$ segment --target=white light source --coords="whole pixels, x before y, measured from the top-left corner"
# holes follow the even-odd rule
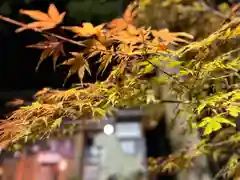
[[[114,130],[114,126],[110,124],[106,124],[108,125],[105,125],[103,131],[104,129],[104,133],[107,135],[109,135],[113,134]]]

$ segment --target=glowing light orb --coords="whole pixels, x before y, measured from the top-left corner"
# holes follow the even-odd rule
[[[103,130],[106,135],[110,135],[114,133],[114,126],[110,124],[106,124],[108,125],[105,125]]]

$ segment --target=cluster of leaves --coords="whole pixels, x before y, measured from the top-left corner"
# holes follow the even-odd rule
[[[194,158],[204,153],[214,153],[223,146],[227,152],[233,149],[225,147],[234,144],[236,149],[239,136],[235,129],[236,123],[236,118],[240,112],[239,105],[240,94],[239,89],[239,74],[240,62],[238,45],[225,50],[219,55],[218,49],[240,37],[240,19],[236,18],[224,25],[218,30],[201,41],[189,43],[186,39],[192,39],[192,36],[186,33],[171,33],[168,29],[156,30],[149,28],[137,27],[133,25],[133,20],[136,14],[136,4],[132,3],[127,9],[122,18],[115,19],[108,23],[94,26],[90,23],[84,23],[80,26],[58,27],[74,33],[74,38],[70,39],[45,31],[53,28],[57,28],[63,19],[64,13],[60,14],[52,3],[49,7],[48,14],[38,11],[21,10],[21,13],[28,15],[38,21],[26,25],[20,23],[21,27],[17,32],[28,29],[34,30],[43,33],[48,40],[30,46],[43,49],[40,63],[48,56],[53,56],[54,67],[59,56],[64,54],[64,43],[72,43],[80,47],[78,52],[70,52],[72,57],[59,64],[71,66],[66,79],[77,72],[81,83],[76,87],[65,91],[45,89],[36,94],[36,102],[30,106],[22,107],[16,111],[1,124],[2,133],[0,137],[1,146],[11,145],[20,141],[33,140],[53,134],[64,122],[65,117],[75,120],[82,120],[92,118],[98,119],[112,112],[117,108],[126,107],[137,107],[146,108],[156,106],[162,103],[180,103],[179,114],[188,112],[189,130],[196,128],[202,131],[203,140],[200,144],[176,154],[170,156],[163,161],[153,161],[160,170],[170,170],[176,167],[181,169],[189,166]],[[89,63],[96,59],[99,64],[98,75],[103,72],[110,66],[112,70],[106,80],[92,84],[82,82],[85,72],[92,73]],[[177,101],[161,99],[156,91],[156,86],[160,86],[167,83],[171,88],[171,93],[176,93]],[[170,44],[175,45],[182,43],[188,43],[176,51],[168,48]],[[145,77],[156,70],[162,72],[149,78]],[[233,168],[232,163],[228,163],[226,169]],[[231,129],[229,137],[225,134]]]
[[[146,92],[150,87],[147,80],[143,78],[144,74],[151,72],[153,68],[149,66],[143,68],[140,64],[148,56],[149,52],[154,53],[167,50],[167,47],[170,43],[189,42],[179,37],[193,38],[188,33],[171,33],[166,29],[157,31],[143,28],[138,28],[133,25],[133,20],[136,15],[136,4],[132,3],[126,10],[122,18],[115,19],[108,23],[98,25],[94,27],[91,23],[84,23],[80,26],[67,26],[56,27],[62,22],[65,12],[59,13],[53,4],[50,5],[47,13],[35,10],[20,10],[20,14],[26,14],[37,21],[27,24],[15,23],[22,26],[15,31],[18,32],[29,29],[42,33],[47,40],[28,47],[43,49],[37,68],[48,57],[52,55],[55,69],[57,60],[61,55],[65,55],[64,48],[64,43],[72,43],[79,46],[79,51],[68,53],[73,56],[60,64],[70,66],[66,81],[72,74],[77,74],[81,83],[78,87],[63,91],[45,89],[36,95],[37,102],[31,106],[23,107],[12,114],[1,126],[4,132],[1,138],[1,145],[5,146],[6,144],[15,142],[23,138],[28,140],[32,138],[35,139],[49,134],[57,127],[64,118],[81,119],[97,118],[104,115],[112,109],[118,107],[129,107],[142,105],[149,101]],[[105,81],[92,84],[82,82],[86,71],[91,75],[90,62],[97,59],[99,65],[98,74],[100,75],[111,64],[112,70]],[[57,27],[74,33],[74,39],[69,39],[46,31]],[[13,123],[17,128],[11,129]],[[81,40],[78,40],[79,36]]]
[[[168,162],[168,165],[173,169],[177,167],[181,169],[198,155],[204,153],[212,154],[217,158],[228,160],[229,158],[229,162],[227,165],[223,174],[230,176],[232,175],[236,167],[230,165],[233,157],[235,161],[239,158],[235,153],[239,148],[239,135],[236,129],[236,121],[239,116],[240,111],[239,98],[240,100],[239,87],[239,70],[240,66],[239,55],[239,45],[236,45],[230,49],[226,49],[220,56],[219,53],[218,48],[220,48],[239,36],[239,18],[237,18],[225,25],[217,31],[201,41],[192,43],[172,53],[179,58],[181,65],[179,66],[180,70],[176,75],[174,79],[179,79],[181,86],[177,83],[171,84],[171,87],[178,97],[182,102],[191,101],[190,104],[186,103],[179,109],[180,113],[188,112],[189,130],[196,128],[200,130],[203,139],[200,145],[193,149],[191,148],[182,153],[175,154],[175,160],[162,162],[158,168],[166,165],[164,163]],[[188,155],[194,153],[194,157]]]
[[[214,38],[210,39],[206,38],[204,44],[198,44],[201,52],[206,55],[196,69],[193,65],[189,70],[184,69],[181,73],[186,74],[189,78],[189,74],[194,72],[194,76],[200,70],[199,67],[203,68],[199,73],[197,78],[192,82],[190,81],[189,87],[196,82],[206,82],[195,88],[194,92],[198,89],[202,91],[200,99],[201,105],[194,112],[199,113],[198,124],[191,120],[197,118],[189,115],[189,125],[195,127],[199,128],[206,137],[210,134],[207,142],[215,142],[229,140],[224,143],[217,146],[207,152],[213,157],[215,161],[219,161],[223,160],[228,161],[232,154],[234,158],[238,157],[232,152],[236,152],[237,136],[235,129],[235,121],[239,114],[239,102],[238,104],[239,94],[237,90],[239,87],[239,38],[235,37],[228,38],[227,43],[223,41],[227,36],[218,34],[223,38]],[[188,32],[193,35],[197,39],[201,40],[217,30],[228,21],[237,15],[237,10],[240,4],[236,4],[232,9],[225,2],[217,6],[210,6],[215,3],[212,0],[207,2],[203,0],[198,1],[172,0],[158,1],[152,0],[146,4],[144,3],[144,10],[140,12],[138,19],[140,24],[147,24],[158,28],[167,27],[171,30]],[[194,64],[203,58],[195,57],[198,48],[194,47],[188,55],[183,57],[183,62],[190,59],[194,60]],[[231,171],[226,169],[224,175],[231,176],[235,168]],[[151,170],[160,168],[150,161]],[[184,107],[193,113],[192,107]],[[184,159],[179,155],[176,156],[184,162]],[[199,28],[203,23],[205,28]],[[226,128],[229,124],[234,127]],[[187,67],[191,64],[184,63]],[[193,55],[196,59],[191,59]],[[206,47],[207,41],[210,42]],[[229,31],[227,28],[223,31]],[[164,15],[168,12],[168,16]],[[202,107],[206,108],[202,111]],[[182,113],[181,109],[178,113]],[[229,135],[229,128],[231,133]],[[218,139],[220,135],[222,138]],[[176,164],[172,166],[177,167]],[[158,162],[156,159],[154,162]]]

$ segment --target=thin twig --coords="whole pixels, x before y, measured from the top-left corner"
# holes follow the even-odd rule
[[[7,151],[4,149],[0,152],[0,164],[2,164],[3,163],[6,156]]]
[[[180,103],[184,104],[195,103],[187,100],[185,101],[177,100],[160,100],[161,103],[178,103],[182,104]]]
[[[231,145],[238,142],[240,140],[226,140],[224,141],[218,142],[216,143],[206,144],[206,147],[215,148],[217,148],[221,146]]]
[[[162,69],[158,66],[154,64],[150,61],[149,62],[148,58],[146,58],[144,59],[154,67],[156,68],[163,73],[173,79],[181,86],[187,89],[189,89],[188,87],[181,83],[178,79]],[[146,55],[148,54],[147,50],[147,46],[144,39],[144,33],[143,35],[142,30],[141,32],[142,41],[144,48],[143,46],[144,52],[145,56]]]
[[[52,36],[56,38],[64,41],[67,42],[78,45],[79,46],[85,46],[85,45],[81,43],[65,37],[59,35],[53,34],[55,33],[44,32],[36,28],[35,28],[31,30],[33,30],[33,31],[41,33]],[[10,23],[13,24],[23,27],[27,25],[23,23],[12,19],[4,16],[2,15],[0,15],[0,19],[2,20]]]

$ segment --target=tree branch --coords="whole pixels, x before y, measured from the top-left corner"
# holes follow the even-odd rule
[[[32,29],[33,31],[41,33],[52,36],[56,38],[72,44],[75,44],[82,47],[85,46],[85,45],[77,41],[75,41],[71,39],[65,37],[52,33],[40,31],[41,30],[34,28],[36,29]],[[25,26],[27,25],[23,23],[12,19],[4,16],[2,15],[0,15],[0,19],[9,23],[24,27]]]
[[[200,1],[200,3],[202,6],[204,11],[206,11],[211,12],[217,16],[226,20],[227,19],[229,19],[229,17],[222,13],[214,9],[207,5],[204,1]]]
[[[216,143],[206,144],[206,147],[215,148],[217,148],[221,146],[231,145],[235,143],[238,143],[240,140],[227,140],[219,142]]]
[[[187,100],[185,101],[177,100],[160,100],[161,103],[177,103],[184,104],[195,103]]]

